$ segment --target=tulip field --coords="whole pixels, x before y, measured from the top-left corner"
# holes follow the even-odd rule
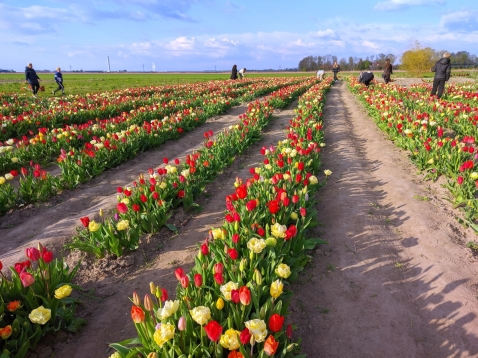
[[[320,152],[323,145],[322,112],[325,96],[331,84],[330,78],[319,83],[315,78],[259,78],[240,81],[219,81],[171,86],[162,86],[37,100],[24,95],[0,94],[0,215],[10,215],[31,203],[48,202],[54,196],[99,176],[105,171],[135,158],[139,153],[164,146],[241,102],[249,102],[246,112],[239,117],[239,121],[221,132],[205,131],[203,147],[190,153],[184,158],[158,158],[158,166],[138,175],[130,186],[110,187],[117,195],[117,206],[94,217],[84,216],[78,222],[77,234],[67,242],[66,248],[83,252],[98,258],[123,256],[140,248],[142,236],[160,231],[178,206],[190,211],[207,184],[249,147],[260,139],[262,130],[274,119],[273,110],[285,107],[299,97],[295,116],[284,130],[284,138],[275,146],[262,148],[263,164],[250,169],[250,178],[238,178],[225,201],[223,226],[210,229],[208,237],[199,238],[195,263],[189,272],[179,266],[173,271],[178,281],[176,294],[167,291],[160,282],[151,282],[145,296],[131,291],[131,301],[116,309],[120,312],[129,312],[138,336],[109,345],[116,351],[110,357],[285,357],[300,356],[293,326],[287,322],[288,306],[292,292],[288,288],[311,258],[305,252],[325,242],[307,235],[316,224],[313,195],[320,186]],[[15,263],[7,274],[1,262],[0,331],[0,357],[23,357],[33,351],[42,338],[60,330],[75,332],[88,322],[75,314],[79,302],[74,292],[83,290],[74,282],[80,263],[70,268],[61,256],[41,245],[25,249],[25,260]]]
[[[400,147],[408,151],[411,159],[421,171],[425,173],[427,178],[435,180],[441,177],[445,179],[445,185],[449,189],[453,206],[463,208],[465,223],[478,231],[478,169],[475,162],[478,157],[475,146],[478,141],[478,87],[476,83],[448,86],[445,95],[440,99],[430,96],[431,86],[427,84],[416,85],[406,88],[394,85],[377,84],[368,88],[359,84],[355,78],[350,78],[349,85],[350,90],[356,94],[377,124]]]

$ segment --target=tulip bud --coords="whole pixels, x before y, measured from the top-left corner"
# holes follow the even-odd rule
[[[43,272],[43,276],[45,280],[49,280],[50,278],[50,274],[49,270],[44,270]]]
[[[260,316],[263,321],[266,315],[266,310],[265,306],[262,306],[260,310]]]
[[[251,346],[254,346],[255,342],[255,338],[253,334],[251,334],[250,342]]]
[[[255,268],[254,275],[254,279],[259,287],[262,283],[262,276],[260,272],[256,269]]]
[[[186,328],[186,320],[184,316],[181,316],[178,322],[178,330],[180,331],[184,331]]]
[[[277,243],[277,239],[274,237],[270,237],[265,240],[267,246],[271,247],[275,247]]]
[[[161,291],[160,287],[156,287],[156,289],[155,294],[158,299],[161,299],[162,295],[162,289]]]
[[[245,267],[247,263],[247,261],[244,257],[243,259],[241,259],[239,267],[240,272],[244,272]]]
[[[251,261],[254,259],[254,252],[252,251],[249,252],[249,257]]]
[[[238,269],[237,265],[233,265],[231,269],[232,269],[232,272],[236,273]]]
[[[136,291],[134,291],[133,294],[133,303],[137,306],[139,306],[141,302],[140,301],[139,295],[138,295]]]
[[[154,310],[154,308],[153,303],[149,294],[146,294],[144,298],[144,306],[146,310],[150,311]]]
[[[286,350],[288,353],[292,352],[297,344],[295,343],[291,343],[293,344],[288,345],[286,349]]]
[[[298,217],[297,213],[293,212],[290,214],[291,219],[293,220],[297,220],[298,218]]]
[[[39,241],[38,245],[38,249],[41,253],[43,250],[43,246]]]
[[[156,293],[156,288],[157,288],[155,284],[153,283],[155,282],[150,282],[150,290],[151,294],[155,295]]]
[[[104,217],[103,216],[104,212],[103,214],[103,209],[100,209],[99,213],[100,217]]]
[[[159,358],[158,354],[155,352],[150,352],[147,356],[147,358]]]
[[[224,304],[225,304],[223,299],[221,297],[219,298],[218,299],[216,303],[216,307],[218,310],[222,310],[224,308]]]

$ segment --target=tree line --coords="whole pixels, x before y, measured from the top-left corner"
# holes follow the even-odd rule
[[[318,56],[309,56],[304,58],[299,62],[298,71],[315,71],[322,69],[327,71],[331,69],[334,62],[338,62],[342,70],[382,70],[387,58],[390,60],[395,69],[402,69],[413,72],[420,73],[426,72],[437,60],[441,58],[445,50],[435,50],[429,47],[423,47],[416,41],[412,48],[404,53],[401,58],[399,64],[394,63],[398,59],[396,55],[382,53],[375,55],[367,56],[365,59],[351,56],[347,59],[341,57],[340,61],[337,56],[332,55]],[[454,68],[472,68],[478,66],[478,56],[465,51],[459,51],[455,53],[451,53],[450,59],[451,63]]]

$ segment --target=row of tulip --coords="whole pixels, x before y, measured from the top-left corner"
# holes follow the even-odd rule
[[[466,106],[462,107],[453,102],[438,100],[427,93],[420,94],[394,86],[377,85],[372,88],[366,88],[358,83],[352,78],[348,85],[364,104],[372,118],[374,118],[380,128],[389,134],[397,145],[409,151],[412,160],[420,170],[424,171],[429,179],[434,179],[443,174],[447,179],[447,186],[453,197],[453,205],[464,208],[464,219],[471,227],[478,229],[475,223],[478,218],[478,201],[476,197],[478,186],[478,172],[475,167],[478,157],[475,146],[478,139],[477,135],[469,135],[470,129],[476,125],[469,119],[477,116],[478,112],[469,112]]]
[[[266,93],[274,91],[283,86],[290,85],[298,81],[289,79],[279,81],[268,81],[241,87],[240,97],[236,94],[232,95],[229,88],[225,88],[219,93],[208,92],[204,94],[192,91],[187,94],[192,97],[186,100],[180,97],[165,103],[139,106],[112,118],[90,120],[83,124],[68,124],[60,128],[38,128],[38,132],[31,135],[8,139],[0,149],[0,176],[12,170],[19,170],[22,166],[31,161],[43,164],[47,163],[58,156],[61,148],[78,148],[96,137],[103,137],[109,133],[124,130],[133,124],[140,125],[145,121],[163,118],[177,118],[193,112],[198,116],[210,117],[221,113],[231,106],[251,100]]]
[[[193,205],[193,201],[202,191],[205,184],[212,179],[222,170],[231,163],[236,155],[241,153],[254,142],[260,138],[261,131],[269,121],[274,108],[269,100],[276,101],[282,107],[304,92],[314,84],[316,80],[310,80],[301,84],[281,89],[263,101],[257,101],[248,105],[246,113],[240,117],[240,122],[236,125],[232,126],[215,136],[213,132],[206,132],[204,144],[202,149],[187,156],[183,164],[176,158],[173,165],[169,164],[169,159],[164,159],[165,167],[158,168],[156,172],[150,167],[149,172],[150,179],[145,179],[142,173],[132,188],[117,188],[118,198],[117,212],[114,218],[107,219],[100,223],[93,221],[88,217],[81,218],[81,222],[84,227],[68,246],[102,257],[106,254],[114,254],[120,256],[126,251],[130,251],[138,248],[140,235],[144,233],[154,233],[164,226],[170,216],[172,207],[176,207],[181,204],[187,209]]]
[[[308,231],[316,224],[313,194],[320,185],[316,177],[320,163],[320,154],[323,138],[321,119],[324,94],[330,86],[331,80],[327,79],[301,96],[295,117],[288,126],[287,138],[274,147],[261,149],[265,163],[250,170],[252,177],[246,180],[236,179],[235,191],[226,197],[226,213],[223,226],[211,230],[208,238],[200,245],[194,266],[188,275],[181,267],[174,271],[179,282],[175,300],[169,300],[167,291],[152,282],[150,286],[151,294],[146,294],[142,301],[137,293],[133,293],[131,315],[139,337],[110,345],[118,351],[111,356],[115,358],[136,357],[263,357],[276,355],[282,357],[304,357],[297,354],[297,343],[292,342],[293,327],[285,322],[292,292],[285,289],[298,275],[310,258],[306,252],[324,241],[307,238]]]
[[[113,92],[106,92],[99,95],[93,102],[82,96],[71,96],[63,98],[54,98],[46,100],[45,106],[40,103],[32,103],[29,110],[18,115],[0,115],[1,130],[0,135],[0,141],[5,141],[11,138],[29,134],[30,132],[37,133],[38,128],[44,128],[51,129],[59,127],[65,124],[81,124],[91,120],[107,118],[117,116],[123,112],[127,112],[145,106],[160,107],[167,108],[172,106],[177,107],[180,103],[185,109],[193,104],[200,105],[197,101],[198,96],[205,99],[219,97],[236,98],[248,92],[248,87],[263,84],[269,86],[289,80],[277,79],[250,79],[239,84],[233,81],[212,81],[199,84],[191,84],[189,88],[181,86],[181,90],[164,93],[158,96],[132,97],[128,95],[118,96]]]
[[[38,248],[32,247],[26,249],[26,261],[18,262],[11,268],[11,279],[7,278],[3,271],[3,266],[0,260],[0,358],[23,358],[29,350],[33,349],[43,336],[50,332],[56,332],[60,330],[75,332],[87,322],[83,319],[75,316],[75,308],[79,300],[70,296],[73,289],[81,288],[71,283],[78,269],[79,264],[71,270],[62,258],[54,258],[53,253],[39,244]]]
[[[116,127],[112,125],[106,129],[114,132],[106,132],[104,136],[96,137],[81,148],[67,151],[61,148],[57,161],[62,173],[60,176],[54,178],[44,171],[40,171],[41,175],[36,175],[40,172],[22,167],[20,171],[23,176],[17,188],[5,181],[13,179],[20,173],[16,170],[12,170],[3,177],[0,177],[0,215],[17,206],[39,201],[43,201],[60,190],[72,188],[100,174],[106,169],[116,166],[127,160],[136,156],[138,152],[145,151],[158,146],[168,140],[178,138],[183,132],[188,131],[203,123],[207,118],[201,110],[199,115],[193,111],[183,111],[172,118],[167,117],[161,120],[144,121],[142,126],[130,124],[126,130],[114,131]],[[216,101],[204,106],[202,110],[212,107],[217,109],[212,113],[217,113],[229,107],[231,103],[223,102],[219,103]],[[145,112],[135,113],[136,116],[147,115]],[[35,168],[40,165],[32,162],[30,166]],[[23,195],[26,192],[28,196]]]

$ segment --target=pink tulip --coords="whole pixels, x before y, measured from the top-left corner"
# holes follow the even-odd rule
[[[26,287],[27,287],[33,284],[35,281],[34,277],[29,273],[26,271],[22,271],[20,274],[20,278],[23,286]]]

